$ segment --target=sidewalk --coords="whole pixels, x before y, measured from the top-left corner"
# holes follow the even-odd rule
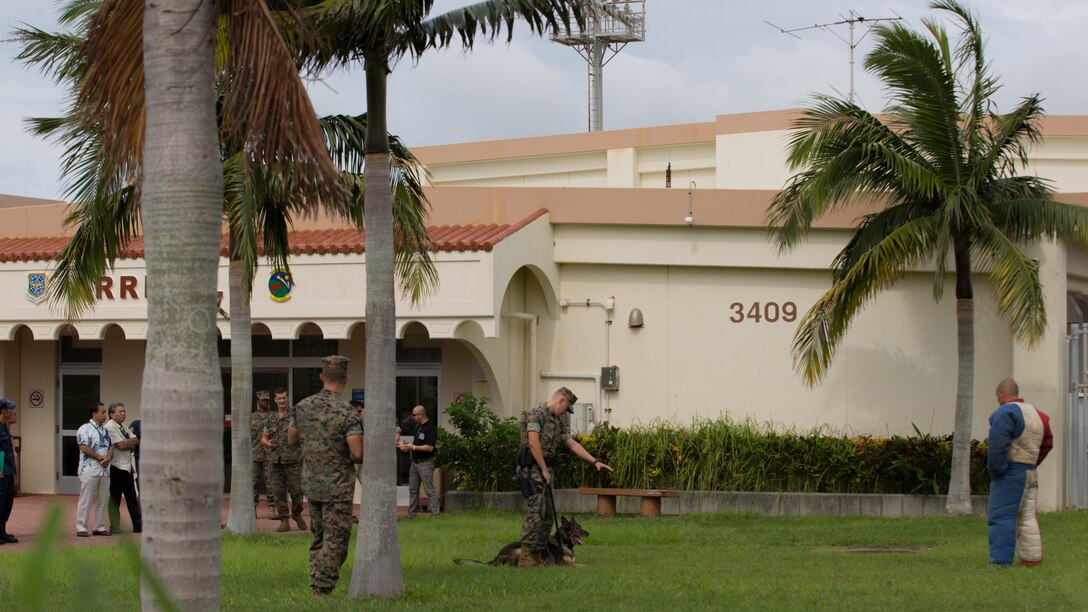
[[[7,531],[19,539],[19,543],[0,545],[0,553],[30,550],[38,539],[46,516],[52,506],[60,504],[63,516],[59,543],[62,547],[108,544],[120,542],[124,538],[141,538],[140,534],[116,534],[110,537],[94,536],[83,538],[75,536],[74,519],[78,495],[52,495],[27,494],[16,497],[11,516],[7,524]],[[267,519],[268,509],[265,502],[261,501],[258,510],[257,526],[261,532],[279,535],[275,530],[281,522]],[[126,532],[132,530],[126,507],[122,503],[121,514],[121,523]],[[229,508],[229,499],[224,497],[221,514],[221,523],[226,524]],[[407,508],[399,505],[397,511],[398,518],[405,516]],[[292,520],[291,525],[292,530],[282,535],[299,534],[297,527]],[[309,521],[308,506],[302,515]],[[354,505],[354,514],[358,516],[360,506]],[[92,522],[94,509],[92,507]]]

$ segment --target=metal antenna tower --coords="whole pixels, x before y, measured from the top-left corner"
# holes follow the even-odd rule
[[[581,32],[561,32],[551,36],[551,40],[574,48],[588,62],[588,131],[599,131],[603,129],[603,67],[630,42],[645,41],[645,0],[609,0],[612,11],[595,10],[587,15],[586,29]],[[623,14],[623,21],[616,16]]]
[[[784,33],[799,39],[795,32],[813,29],[819,29],[829,32],[849,46],[850,85],[848,101],[856,104],[856,97],[854,82],[854,70],[855,66],[854,53],[857,46],[878,23],[884,21],[896,21],[904,19],[897,13],[891,11],[896,17],[870,19],[863,17],[853,10],[849,10],[849,17],[840,15],[842,20],[833,22],[789,29],[784,29],[767,21],[763,22]],[[832,28],[841,25],[848,25],[848,38],[845,38]],[[867,26],[861,36],[855,40],[855,30],[858,23]]]

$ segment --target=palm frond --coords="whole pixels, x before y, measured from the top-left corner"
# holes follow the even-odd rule
[[[897,24],[892,26],[878,26],[874,31],[877,41],[873,50],[865,59],[866,70],[876,75],[885,86],[890,103],[887,111],[892,128],[901,133],[928,162],[934,173],[947,185],[963,184],[962,168],[965,158],[960,139],[960,120],[955,73],[948,70],[947,52],[906,27]]]
[[[1042,284],[1039,278],[1039,263],[1028,257],[1004,234],[997,227],[979,228],[975,235],[974,252],[989,259],[986,265],[997,301],[999,311],[1008,319],[1012,333],[1017,340],[1029,348],[1035,346],[1045,333],[1047,324],[1045,301]]]
[[[143,150],[145,116],[143,54],[143,2],[139,0],[102,0],[100,8],[88,22],[82,52],[85,69],[76,87],[76,101],[73,107],[74,119],[85,126],[96,126],[98,130],[100,162],[103,166],[102,175],[116,175],[124,166],[139,168]]]
[[[51,76],[55,82],[60,83],[74,79],[84,71],[85,63],[80,53],[80,48],[84,40],[82,36],[72,33],[53,33],[29,26],[14,30],[14,40],[22,46],[15,59],[31,66],[37,67],[44,74]]]
[[[835,350],[851,324],[854,317],[876,293],[892,285],[931,252],[937,228],[932,217],[923,217],[901,225],[873,247],[859,255],[851,268],[842,272],[838,280],[809,310],[801,321],[795,334],[792,351],[794,366],[807,385],[814,385],[820,381],[829,369]]]
[[[984,148],[972,163],[974,184],[979,184],[987,179],[1014,175],[1018,169],[1027,166],[1029,147],[1042,142],[1042,134],[1039,125],[1043,115],[1041,100],[1036,95],[1025,98],[1010,114],[994,115],[983,126],[985,135]]]
[[[1037,185],[1039,179],[1032,177],[1016,177],[999,182],[1006,190],[995,195],[995,202],[992,208],[994,226],[1012,240],[1029,241],[1040,239],[1061,239],[1080,244],[1088,244],[1088,209],[1083,206],[1063,203],[1050,200],[1048,188]]]
[[[337,170],[330,159],[322,132],[316,121],[316,115],[299,75],[293,53],[280,33],[275,19],[265,2],[246,0],[222,0],[227,34],[229,39],[221,84],[224,94],[222,104],[222,139],[230,150],[246,150],[254,162],[269,167],[292,165],[291,171],[306,179],[297,181],[298,188],[306,190],[313,205],[322,200],[334,200],[343,196]]]
[[[795,175],[772,200],[764,217],[772,239],[781,252],[796,246],[810,228],[814,219],[848,205],[867,204],[874,200],[903,199],[931,201],[940,190],[940,183],[927,164],[901,135],[864,110],[849,102],[819,96],[813,108],[807,109],[794,124],[788,147],[790,166],[805,169]]]

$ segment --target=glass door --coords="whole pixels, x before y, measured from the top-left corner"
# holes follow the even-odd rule
[[[60,373],[60,396],[57,437],[57,465],[61,466],[58,471],[57,494],[78,494],[80,486],[78,476],[78,468],[80,452],[76,443],[76,434],[80,426],[90,420],[89,409],[92,402],[100,401],[101,366],[62,366]]]
[[[414,435],[414,424],[410,431],[404,431],[403,425],[409,425],[412,408],[421,404],[426,410],[429,419],[436,427],[440,426],[438,403],[440,369],[436,367],[398,367],[396,378],[396,387],[395,408],[396,422],[402,429],[402,435]],[[405,495],[407,495],[409,464],[408,454],[395,451],[398,455],[397,485],[404,488]]]

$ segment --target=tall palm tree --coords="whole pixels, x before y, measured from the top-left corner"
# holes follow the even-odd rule
[[[344,193],[292,58],[265,3],[240,0],[180,0],[168,4],[144,3],[139,0],[73,0],[61,17],[82,24],[87,37],[75,53],[56,59],[54,78],[77,78],[69,116],[98,138],[92,153],[74,157],[72,163],[97,163],[99,182],[88,185],[87,197],[113,190],[118,198],[139,197],[149,282],[148,335],[142,391],[145,534],[141,553],[179,607],[186,609],[218,609],[219,600],[222,455],[211,433],[221,427],[223,412],[215,336],[216,288],[223,195],[219,140],[239,143],[255,164],[273,169],[290,160],[310,201],[335,202]],[[216,34],[233,40],[224,72],[223,122],[216,126]],[[154,609],[160,604],[145,580],[142,595],[144,608]],[[125,222],[125,231],[135,228],[135,223]]]
[[[780,251],[795,247],[807,234],[815,218],[850,205],[879,203],[882,209],[864,217],[832,265],[832,286],[813,306],[798,325],[793,344],[794,365],[807,384],[815,385],[828,371],[833,355],[857,313],[880,291],[929,261],[935,262],[933,297],[940,301],[949,264],[954,272],[959,366],[953,442],[953,460],[946,511],[954,516],[971,512],[969,465],[974,362],[973,270],[988,273],[1000,312],[1007,318],[1016,341],[1032,346],[1046,330],[1046,309],[1037,265],[1019,246],[1039,239],[1062,239],[1088,245],[1088,210],[1052,201],[1049,183],[1035,176],[1018,176],[1016,171],[1026,163],[1029,147],[1041,140],[1038,124],[1043,114],[1039,96],[1028,96],[1008,114],[997,114],[992,97],[999,85],[984,57],[983,35],[973,14],[955,0],[942,0],[930,6],[950,15],[960,28],[959,45],[951,45],[944,27],[934,19],[924,20],[925,34],[897,25],[875,28],[876,45],[864,65],[883,81],[890,99],[884,116],[875,116],[849,101],[821,96],[795,123],[789,146],[789,164],[798,172],[774,198],[766,215],[770,232]]]
[[[406,56],[417,59],[429,49],[446,48],[458,40],[465,49],[472,49],[478,35],[492,41],[505,30],[510,41],[516,19],[523,19],[532,33],[541,34],[570,28],[572,16],[580,27],[585,24],[586,10],[614,12],[606,3],[593,0],[486,0],[430,18],[433,0],[405,2],[394,0],[324,0],[308,4],[307,19],[328,43],[325,47],[310,47],[303,40],[300,46],[315,68],[364,61],[367,109],[369,118],[365,163],[367,239],[366,282],[366,366],[368,406],[360,532],[349,593],[350,597],[395,595],[404,591],[395,518],[395,458],[388,448],[386,433],[394,430],[395,315],[393,262],[394,242],[389,189],[389,145],[387,137],[387,79],[397,61]]]
[[[235,534],[255,533],[259,530],[248,502],[253,480],[249,427],[252,403],[252,353],[249,297],[257,267],[259,238],[271,266],[289,270],[287,233],[293,217],[308,212],[307,203],[294,195],[307,192],[292,185],[293,176],[268,176],[239,152],[227,151],[228,143],[220,142],[225,188],[223,211],[229,229],[228,270],[232,376],[231,391],[232,433],[231,502],[225,529]],[[60,255],[52,278],[54,299],[75,319],[92,306],[98,279],[138,234],[140,211],[137,185],[103,179],[94,160],[101,143],[97,132],[85,130],[76,117],[28,120],[34,133],[63,143],[71,193],[85,194],[71,210],[65,224],[76,227],[73,239]],[[425,226],[427,207],[418,174],[419,163],[397,137],[391,136],[395,225],[398,233],[397,268],[403,292],[414,303],[419,303],[438,285],[437,273],[428,252],[429,242]],[[363,204],[361,177],[366,115],[355,116],[334,115],[318,119],[328,149],[341,173],[349,197],[341,203],[339,213],[361,229]],[[41,67],[71,85],[77,85],[82,72],[71,65],[86,37],[84,32],[52,33],[29,27],[15,31],[24,46],[18,59]],[[219,57],[227,56],[226,39],[218,39]],[[73,23],[67,15],[62,22]]]

